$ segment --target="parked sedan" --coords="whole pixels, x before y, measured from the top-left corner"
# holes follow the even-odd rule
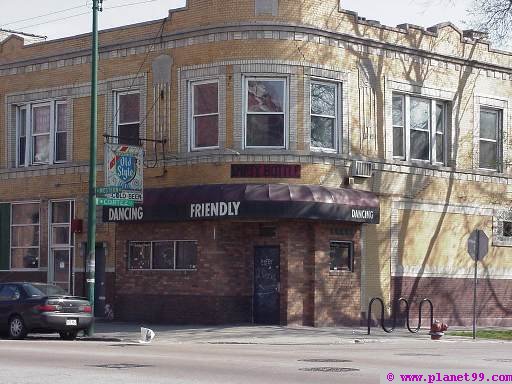
[[[79,331],[87,329],[93,321],[92,308],[90,303],[85,298],[68,295],[62,288],[53,285],[38,283],[23,283],[0,283],[0,332],[7,333],[11,339],[22,339],[29,333],[49,333],[58,332],[61,338],[67,340],[75,339]]]

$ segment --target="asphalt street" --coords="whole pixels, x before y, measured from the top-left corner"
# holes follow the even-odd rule
[[[373,340],[348,340],[334,344],[292,343],[285,344],[211,341],[180,341],[158,340],[146,345],[128,341],[63,341],[50,337],[34,337],[22,341],[0,340],[0,383],[5,384],[75,384],[188,383],[222,384],[231,383],[309,383],[379,383],[380,374],[391,372],[395,374],[414,372],[419,369],[451,370],[456,369],[484,370],[492,368],[496,371],[508,373],[512,360],[512,344],[508,342],[457,340],[452,339],[435,342],[428,339],[404,338]]]

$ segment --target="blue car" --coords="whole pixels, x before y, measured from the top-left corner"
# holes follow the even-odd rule
[[[87,329],[94,320],[90,302],[85,298],[68,295],[63,289],[58,286],[48,284],[20,282],[21,283],[0,283],[0,332],[5,333],[12,339],[24,339],[28,333],[51,333],[58,332],[61,338],[65,340],[74,340],[79,331]]]

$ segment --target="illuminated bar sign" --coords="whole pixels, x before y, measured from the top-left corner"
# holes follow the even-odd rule
[[[231,164],[231,178],[296,178],[300,179],[301,175],[301,165],[291,164]]]

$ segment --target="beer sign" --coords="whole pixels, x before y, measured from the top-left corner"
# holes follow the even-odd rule
[[[143,147],[120,144],[112,144],[106,143],[105,148],[105,190],[109,192],[104,196],[111,199],[118,199],[131,200],[135,202],[143,202]]]

